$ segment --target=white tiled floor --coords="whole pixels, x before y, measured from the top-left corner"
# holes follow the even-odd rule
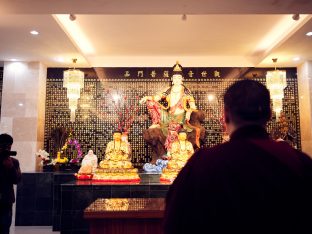
[[[13,209],[13,214],[12,223],[10,231],[10,234],[58,234],[61,232],[53,232],[52,230],[52,226],[15,226],[15,204],[14,202]]]
[[[52,226],[19,226],[17,227],[13,226],[12,225],[10,234],[57,234],[61,232],[53,232],[52,230]]]

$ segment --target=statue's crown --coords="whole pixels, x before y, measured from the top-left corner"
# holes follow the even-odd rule
[[[179,64],[178,60],[174,66],[173,71],[176,72],[182,72],[182,66]]]

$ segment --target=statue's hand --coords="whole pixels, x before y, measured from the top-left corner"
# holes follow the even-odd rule
[[[139,102],[140,104],[144,104],[147,100],[151,100],[151,97],[150,96],[146,96],[142,98],[141,99]]]
[[[141,98],[139,102],[141,105],[145,103],[147,101],[147,97],[142,97],[144,98]]]
[[[172,158],[169,156],[163,155],[161,158],[164,160],[170,160]]]
[[[191,112],[187,112],[185,118],[185,120],[189,122],[190,120]]]

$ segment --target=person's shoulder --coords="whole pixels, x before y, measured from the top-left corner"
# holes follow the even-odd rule
[[[273,145],[274,145],[280,148],[284,148],[283,149],[288,151],[294,153],[303,158],[307,158],[308,161],[309,159],[312,163],[312,158],[307,154],[295,148],[288,143],[289,142],[283,141],[271,141]]]
[[[196,157],[200,160],[213,160],[219,158],[221,157],[219,156],[224,156],[228,155],[231,151],[231,147],[232,148],[229,142],[227,142],[209,148],[207,147],[202,148],[196,151],[194,155],[194,157]]]
[[[294,157],[298,159],[304,164],[312,168],[312,157],[307,154],[295,148],[285,141],[277,141],[269,140],[264,144],[268,144],[265,146],[268,147],[276,151],[277,152],[282,152],[285,156],[287,155],[290,157]]]
[[[19,167],[19,160],[13,157],[10,157],[11,160],[13,164],[15,169],[18,169]]]
[[[15,164],[19,164],[19,160],[13,157],[10,157],[13,163]]]
[[[230,142],[224,142],[226,143],[222,143],[211,147],[205,147],[198,150],[199,153],[207,154],[205,153],[213,154],[221,152],[226,150],[231,147],[231,146]]]

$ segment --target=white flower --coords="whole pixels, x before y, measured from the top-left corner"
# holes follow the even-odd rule
[[[49,160],[49,153],[44,150],[39,149],[39,150],[35,155],[39,157],[43,160]]]

